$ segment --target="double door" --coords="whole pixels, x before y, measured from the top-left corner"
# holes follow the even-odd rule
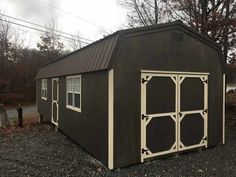
[[[141,161],[147,158],[158,156],[199,147],[207,147],[207,128],[208,106],[208,73],[175,73],[153,72],[151,73],[142,73],[141,76]]]

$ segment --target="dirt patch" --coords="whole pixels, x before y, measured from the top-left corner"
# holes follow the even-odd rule
[[[7,131],[3,129],[0,133],[0,176],[8,177],[16,176],[20,177],[31,176],[76,176],[80,177],[85,176],[169,176],[236,176],[236,128],[227,129],[226,145],[222,145],[200,152],[194,152],[183,154],[178,157],[173,157],[162,159],[150,160],[142,164],[133,165],[133,166],[120,169],[109,170],[98,161],[87,153],[78,145],[72,142],[65,136],[61,133],[55,130],[54,126],[43,124],[39,124],[35,121],[22,129],[17,128],[13,128]]]

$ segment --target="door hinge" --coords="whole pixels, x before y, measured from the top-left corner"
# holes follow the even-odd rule
[[[148,82],[148,80],[143,78],[142,79],[142,84],[145,84],[143,83]]]
[[[146,119],[146,121],[149,117],[143,114],[142,114],[141,118],[142,120]]]
[[[148,155],[149,154],[148,151],[150,150],[142,148],[141,150],[143,155],[144,154]]]
[[[206,110],[203,110],[202,114],[203,112],[203,114],[208,113],[208,109],[204,109]]]
[[[207,84],[208,83],[208,79],[206,79],[204,80],[202,81]]]

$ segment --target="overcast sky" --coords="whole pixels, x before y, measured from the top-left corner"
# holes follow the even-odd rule
[[[82,37],[90,39],[93,41],[101,38],[108,33],[111,33],[124,27],[127,23],[126,10],[119,5],[119,0],[0,0],[0,10],[6,14],[15,17],[43,25],[48,24],[53,20],[54,20],[57,26],[58,30],[73,34],[79,33]],[[35,42],[39,37],[39,33],[28,29],[20,28],[28,31],[26,35],[30,40],[27,45],[31,47],[35,47]],[[26,33],[20,29],[21,33]]]

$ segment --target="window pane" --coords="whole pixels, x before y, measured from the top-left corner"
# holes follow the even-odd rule
[[[45,82],[44,87],[46,91],[47,89],[47,80],[45,78]]]
[[[74,92],[80,92],[80,84],[81,80],[80,77],[76,77],[75,79],[74,77],[74,84],[73,82],[74,86]]]
[[[73,79],[74,78],[67,78],[67,91],[73,91],[72,83]]]
[[[75,101],[75,107],[81,108],[80,107],[80,94],[75,94],[75,98],[74,103]]]
[[[72,101],[73,94],[72,93],[68,93],[67,97],[68,95],[68,103],[67,104],[71,106],[73,106]]]

